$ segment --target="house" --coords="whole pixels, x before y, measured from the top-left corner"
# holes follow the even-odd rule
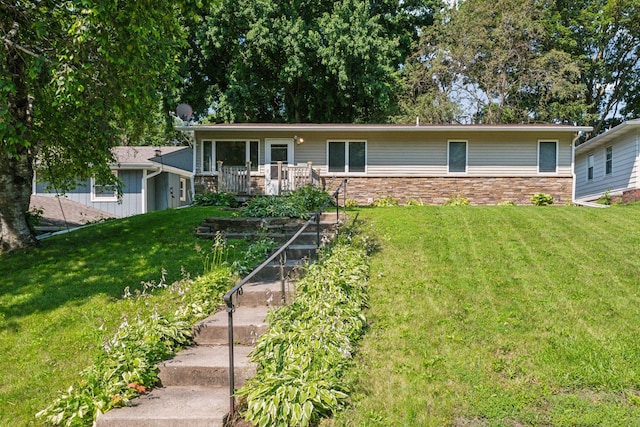
[[[159,210],[184,206],[191,203],[192,195],[192,149],[188,147],[164,146],[160,147],[150,146],[120,146],[113,149],[115,162],[111,166],[111,170],[123,183],[121,196],[117,192],[114,185],[102,185],[93,179],[78,184],[76,188],[64,194],[64,198],[90,208],[93,216],[98,212],[103,212],[105,217],[124,217]],[[57,196],[55,190],[47,190],[47,184],[34,179],[32,194],[38,198]]]
[[[275,194],[292,189],[307,182],[320,182],[330,190],[344,177],[348,178],[348,198],[356,200],[360,204],[368,204],[380,197],[396,197],[402,204],[413,198],[428,204],[440,204],[453,196],[467,197],[472,204],[496,204],[507,200],[527,205],[531,195],[542,192],[551,194],[559,204],[573,199],[573,145],[579,134],[592,128],[562,125],[417,125],[305,124],[219,124],[182,126],[177,129],[191,133],[194,140],[193,160],[195,191],[231,191],[258,194]],[[239,182],[240,187],[231,186],[229,176]]]
[[[575,197],[579,200],[591,201],[599,199],[607,192],[612,196],[620,196],[624,201],[640,200],[640,119],[633,119],[625,122],[608,131],[589,140],[575,148],[575,170],[576,180]]]

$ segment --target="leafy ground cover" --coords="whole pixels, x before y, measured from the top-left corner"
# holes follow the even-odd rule
[[[100,224],[44,240],[41,248],[0,257],[0,383],[0,425],[24,426],[39,424],[34,415],[53,401],[61,390],[65,390],[79,379],[78,374],[94,360],[106,338],[111,336],[126,316],[130,319],[139,314],[175,310],[176,298],[155,298],[153,306],[148,306],[143,298],[134,303],[124,297],[126,287],[132,294],[149,286],[150,282],[160,283],[164,272],[164,282],[170,284],[188,274],[193,278],[202,272],[210,253],[211,243],[197,239],[193,231],[206,216],[231,215],[209,207],[162,211]],[[239,245],[228,253],[230,262],[239,257],[246,248]]]
[[[372,221],[372,233],[379,243],[380,251],[372,256],[369,286],[370,308],[366,314],[370,324],[348,378],[357,391],[352,397],[353,405],[331,422],[336,425],[363,426],[519,426],[523,425],[586,426],[640,425],[640,205],[599,209],[571,207],[395,207],[360,210],[360,217]]]

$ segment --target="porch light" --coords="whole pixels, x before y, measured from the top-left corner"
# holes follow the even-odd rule
[[[304,139],[295,135],[294,137],[294,141],[296,145],[300,145],[300,144],[304,143]]]

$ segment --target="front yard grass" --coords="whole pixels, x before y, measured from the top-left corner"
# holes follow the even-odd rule
[[[196,242],[208,253],[212,242],[197,239],[194,233],[196,226],[207,216],[220,216],[230,214],[211,207],[162,211],[108,222],[44,240],[41,248],[0,257],[0,383],[0,426],[15,426],[39,425],[34,414],[51,403],[58,393],[78,381],[78,374],[92,362],[105,338],[110,337],[125,316],[152,311],[155,307],[147,307],[141,299],[135,306],[129,299],[121,299],[127,286],[132,292],[143,287],[141,282],[160,281],[164,269],[169,284],[182,278],[182,268],[194,278],[203,271],[202,253],[195,251]],[[176,309],[166,304],[175,303],[176,298],[160,298],[158,312]],[[230,260],[241,253],[238,246],[236,255],[230,250]]]
[[[526,425],[581,426],[640,425],[640,204],[600,209],[569,207],[404,207],[361,209],[359,215],[373,223],[371,231],[381,248],[371,259],[369,329],[348,378],[355,389],[352,407],[333,420],[334,425],[365,426],[521,426]]]

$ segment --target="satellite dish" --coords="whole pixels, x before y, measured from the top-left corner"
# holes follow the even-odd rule
[[[177,106],[176,111],[178,117],[183,121],[188,123],[191,119],[193,112],[192,108],[189,104],[182,103]]]

